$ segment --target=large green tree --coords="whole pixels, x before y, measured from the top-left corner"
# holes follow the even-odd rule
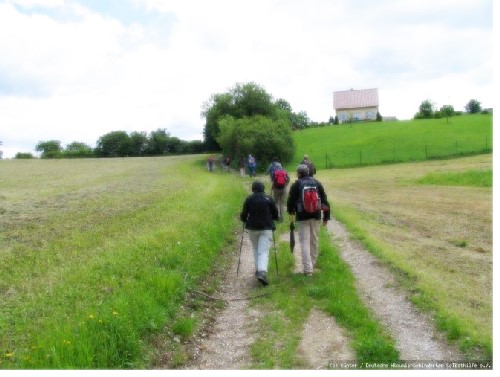
[[[202,116],[205,118],[204,139],[206,146],[208,150],[220,150],[221,147],[217,140],[220,132],[220,120],[226,116],[231,116],[236,119],[260,115],[266,117],[270,117],[275,118],[278,114],[278,106],[274,102],[272,96],[261,87],[254,82],[242,84],[238,83],[226,93],[213,94],[207,102],[203,106]]]
[[[217,139],[222,148],[224,154],[236,158],[250,154],[256,157],[258,162],[263,162],[258,167],[262,168],[267,167],[267,163],[274,157],[278,157],[280,161],[285,162],[291,161],[295,151],[295,147],[289,120],[284,116],[277,118],[272,118],[258,115],[237,119],[231,116],[224,117],[220,122],[220,133]]]

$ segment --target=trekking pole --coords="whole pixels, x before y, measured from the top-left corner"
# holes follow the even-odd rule
[[[241,257],[243,241],[244,233],[245,223],[243,223],[242,233],[240,247],[239,257],[237,269],[237,277],[238,275],[241,261]]]
[[[275,255],[276,271],[277,275],[279,275],[278,268],[277,251],[275,240],[275,238],[274,231],[272,232],[273,236],[273,240]]]

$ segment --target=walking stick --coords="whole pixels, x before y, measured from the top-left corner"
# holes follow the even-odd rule
[[[240,247],[239,257],[237,269],[237,277],[238,275],[241,261],[241,257],[243,241],[244,233],[245,223],[243,223],[242,233]]]
[[[277,251],[275,240],[274,230],[273,233],[273,240],[275,255],[276,271],[277,275],[279,275],[278,268]]]

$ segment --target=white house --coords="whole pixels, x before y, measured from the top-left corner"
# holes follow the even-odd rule
[[[343,123],[350,120],[376,120],[376,116],[378,111],[379,103],[378,88],[374,88],[372,89],[356,90],[352,89],[344,91],[338,91],[333,93],[333,106],[340,123]]]

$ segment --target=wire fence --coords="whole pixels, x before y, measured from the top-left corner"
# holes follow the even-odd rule
[[[493,148],[491,138],[485,137],[485,138],[473,140],[469,139],[465,140],[455,140],[451,142],[443,143],[428,143],[406,147],[399,146],[383,147],[377,145],[346,149],[339,151],[330,151],[325,154],[325,169],[396,163],[448,158],[479,154],[492,153]]]

